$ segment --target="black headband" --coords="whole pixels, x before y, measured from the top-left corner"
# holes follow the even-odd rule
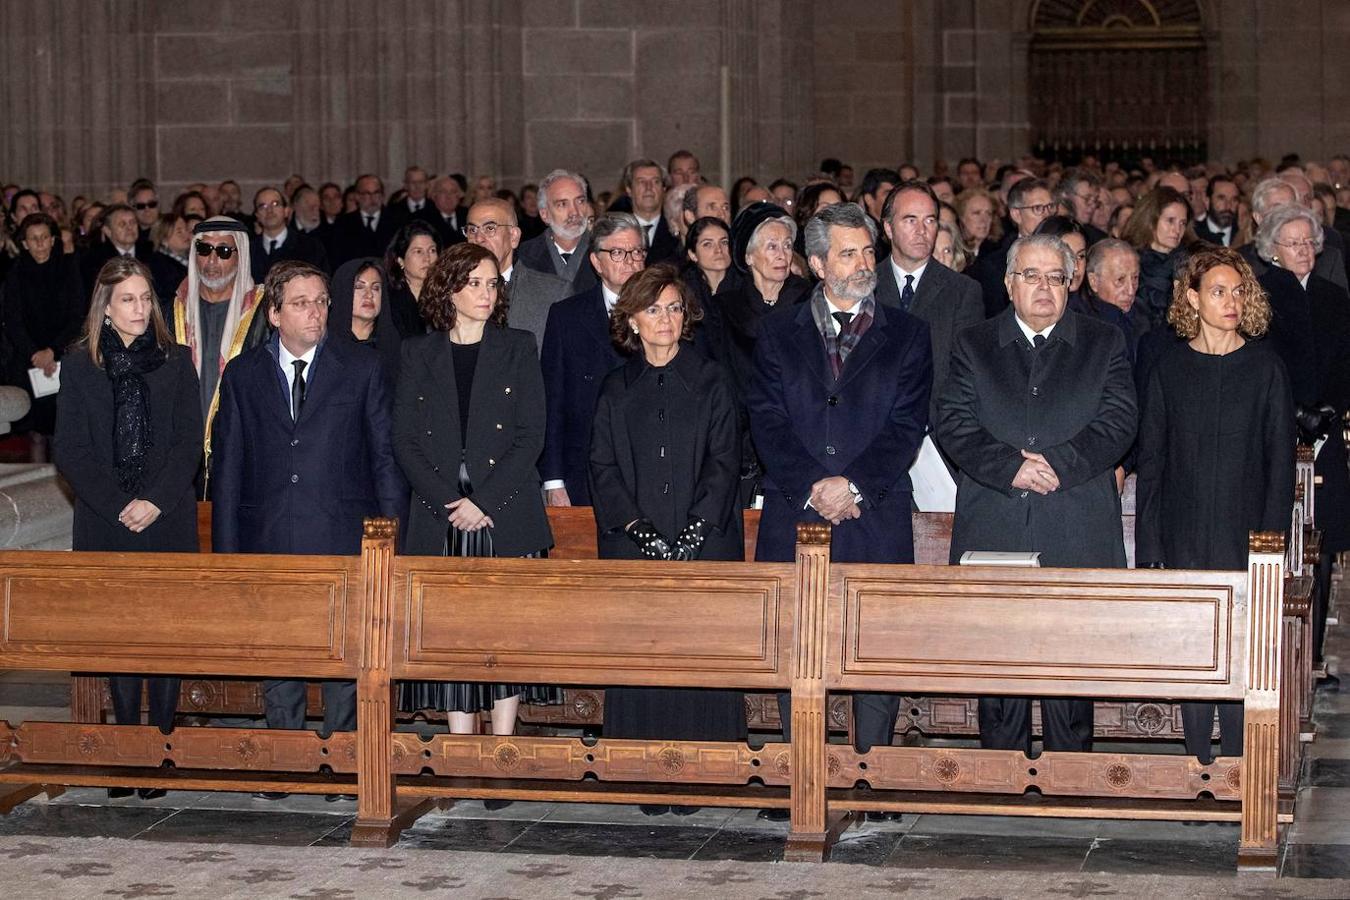
[[[248,227],[239,221],[232,219],[224,221],[217,219],[199,221],[194,227],[192,234],[197,235],[216,232],[236,232],[250,234]]]

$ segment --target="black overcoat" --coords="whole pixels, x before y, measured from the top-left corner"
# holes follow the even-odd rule
[[[552,547],[553,539],[543,504],[537,462],[543,445],[545,420],[543,384],[532,333],[489,325],[485,327],[471,388],[467,443],[461,441],[460,411],[450,341],[445,333],[437,332],[405,338],[394,406],[394,451],[412,490],[405,552],[414,555],[439,555],[443,551],[447,526],[445,504],[461,498],[458,477],[462,449],[473,491],[471,500],[493,519],[493,546],[496,556],[523,556]]]
[[[699,557],[706,560],[743,560],[744,552],[742,524],[738,500],[740,441],[735,404],[725,371],[686,344],[666,367],[653,367],[639,354],[605,377],[595,414],[590,453],[591,497],[595,512],[600,558],[635,559],[644,558],[622,529],[636,519],[647,518],[671,542],[692,518],[702,518],[712,526]]]
[[[203,427],[197,375],[187,348],[173,345],[164,364],[144,376],[148,387],[153,441],[145,463],[145,481],[138,496],[120,489],[113,460],[114,404],[112,385],[104,369],[96,367],[84,347],[75,348],[63,358],[54,445],[55,464],[75,493],[72,549],[84,551],[196,552],[198,548],[194,481],[203,453]],[[121,511],[132,499],[148,499],[162,511],[158,519],[138,535],[117,522]]]
[[[1041,349],[1034,350],[1017,325],[1012,308],[959,334],[946,388],[939,405],[938,441],[960,469],[950,560],[956,564],[965,551],[1040,551],[1043,566],[1123,567],[1126,563],[1114,467],[1130,448],[1137,428],[1136,392],[1120,328],[1066,310]],[[1022,449],[1043,454],[1060,479],[1060,489],[1046,496],[1012,487],[1012,481],[1023,462]]]
[[[1288,531],[1294,496],[1295,468],[1295,429],[1291,390],[1284,365],[1268,345],[1251,341],[1225,356],[1206,355],[1183,344],[1158,362],[1151,374],[1142,399],[1137,465],[1136,561],[1141,565],[1160,562],[1171,569],[1245,569],[1248,560],[1248,531]]]

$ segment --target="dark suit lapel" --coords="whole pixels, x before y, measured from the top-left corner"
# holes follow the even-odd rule
[[[294,421],[291,414],[290,399],[285,378],[281,374],[277,348],[264,346],[263,351],[257,354],[256,369],[256,377],[259,383],[267,385],[271,390],[264,391],[264,395],[273,397],[273,401],[264,401],[273,414],[282,422],[287,430],[293,427]],[[274,334],[272,340],[277,340]]]
[[[920,315],[927,305],[931,303],[943,287],[944,275],[941,264],[930,258],[916,289],[910,311],[911,315]]]
[[[606,309],[602,287],[598,286],[593,289],[593,296],[585,325],[585,329],[590,336],[597,341],[609,352],[615,352],[609,330],[609,316]]]
[[[840,387],[848,383],[867,367],[879,350],[889,342],[886,332],[887,320],[887,311],[879,304],[874,304],[874,320],[846,360],[839,381]]]
[[[805,361],[806,366],[823,383],[830,386],[833,382],[833,378],[826,364],[824,344],[810,309],[810,302],[808,299],[795,314],[797,318],[796,327],[793,332],[793,340],[798,349],[800,358]]]
[[[875,299],[877,303],[898,308],[900,303],[899,290],[895,280],[891,259],[887,258],[878,263],[877,280],[877,286],[875,292]]]
[[[314,376],[307,382],[305,400],[302,406],[300,419],[305,419],[315,414],[314,410],[327,402],[329,397],[335,394],[346,381],[346,363],[336,341],[325,341],[325,345],[317,355]]]

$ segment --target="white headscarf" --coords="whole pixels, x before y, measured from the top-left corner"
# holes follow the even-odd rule
[[[224,328],[222,332],[219,358],[222,369],[229,356],[229,351],[242,316],[245,299],[255,286],[251,273],[249,232],[238,220],[225,216],[216,216],[207,219],[198,226],[203,231],[194,233],[193,240],[219,238],[228,235],[235,240],[237,264],[234,282]],[[199,305],[199,293],[201,285],[197,254],[194,246],[189,248],[185,320],[185,332],[199,377],[203,376],[203,356],[199,348],[201,329]],[[213,231],[208,228],[212,223],[228,223],[231,227]]]

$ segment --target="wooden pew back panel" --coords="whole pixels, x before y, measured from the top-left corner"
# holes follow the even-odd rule
[[[278,556],[221,557],[186,554],[135,554],[20,552],[0,555],[0,589],[5,599],[0,621],[0,668],[91,671],[127,671],[189,675],[225,673],[258,676],[355,677],[361,558]]]
[[[405,646],[396,649],[391,674],[393,679],[430,677],[502,682],[593,683],[599,670],[608,684],[698,686],[726,686],[728,677],[744,688],[780,689],[792,683],[785,652],[791,643],[796,598],[795,571],[792,564],[704,563],[693,574],[686,563],[553,560],[487,560],[397,556],[395,560],[395,634],[407,634]]]
[[[827,678],[827,689],[952,693],[1007,693],[1010,682],[1029,695],[1083,694],[1083,684],[1091,683],[1093,697],[1158,697],[1242,700],[1247,685],[1242,663],[1247,635],[1247,573],[1061,569],[1005,569],[994,567],[890,567],[837,563],[830,574],[841,587],[830,594],[844,608],[830,613],[829,620],[839,624],[838,657]]]

